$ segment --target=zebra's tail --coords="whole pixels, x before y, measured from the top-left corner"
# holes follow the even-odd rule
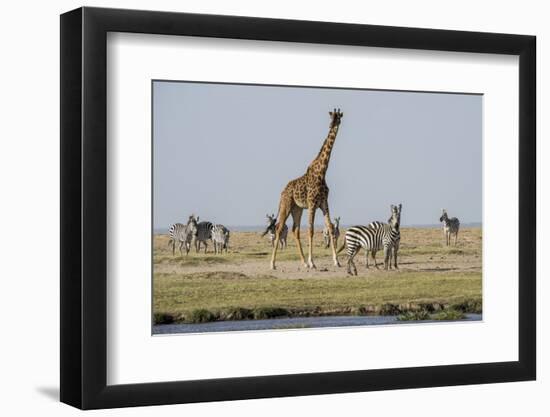
[[[346,237],[344,236],[343,242],[341,247],[338,249],[336,253],[338,254],[339,253],[345,248],[346,244]]]

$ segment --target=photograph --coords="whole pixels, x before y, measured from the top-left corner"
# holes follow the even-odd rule
[[[349,326],[394,325],[482,321],[483,118],[483,94],[466,93],[200,82],[181,80],[152,80],[152,334],[157,335],[237,331],[310,329]]]

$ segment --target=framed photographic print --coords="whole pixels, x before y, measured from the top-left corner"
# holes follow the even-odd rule
[[[530,36],[240,17],[93,8],[81,8],[61,15],[61,401],[85,409],[533,380],[536,374],[535,38]]]

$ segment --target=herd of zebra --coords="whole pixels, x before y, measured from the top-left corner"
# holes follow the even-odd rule
[[[340,253],[346,247],[347,259],[347,272],[352,275],[357,275],[357,269],[353,260],[362,247],[365,251],[366,269],[370,268],[368,258],[370,254],[377,269],[376,252],[384,250],[384,269],[391,269],[393,259],[393,267],[398,269],[397,258],[401,239],[400,227],[402,204],[390,206],[391,214],[387,223],[376,221],[370,223],[366,226],[352,226],[347,229],[344,236],[344,242],[336,253]],[[222,224],[214,224],[208,221],[199,222],[199,217],[191,215],[188,220],[187,224],[175,223],[169,227],[169,242],[174,256],[177,243],[182,254],[185,248],[186,256],[193,245],[198,253],[203,243],[205,254],[207,251],[208,241],[212,241],[215,254],[227,252],[229,246],[230,230]],[[282,250],[287,247],[288,226],[284,224],[279,237],[279,242],[275,242],[277,223],[277,216],[266,214],[267,226],[261,237],[267,236],[273,248],[276,243]],[[442,208],[442,214],[439,220],[442,224],[445,237],[445,243],[448,247],[454,234],[454,242],[456,246],[460,224],[459,220],[455,217],[450,218],[446,210]],[[332,225],[336,247],[340,234],[340,217],[336,217]],[[330,239],[328,227],[323,229],[323,244],[327,249],[330,245]]]
[[[177,243],[179,243],[179,249],[182,254],[185,247],[186,256],[189,252],[193,244],[197,252],[201,249],[201,244],[204,244],[204,251],[207,252],[208,241],[212,241],[215,254],[222,253],[225,248],[226,254],[229,246],[230,230],[221,224],[214,224],[208,221],[199,222],[199,216],[190,215],[187,224],[177,223],[171,225],[168,232],[169,238],[169,245],[171,245],[173,255],[175,255],[175,248]]]

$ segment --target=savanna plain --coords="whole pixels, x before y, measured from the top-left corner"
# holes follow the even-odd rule
[[[377,253],[378,270],[369,257],[369,270],[365,266],[365,253],[363,249],[355,258],[359,275],[351,276],[346,273],[347,258],[344,250],[339,254],[340,268],[333,266],[330,249],[324,248],[321,230],[316,230],[314,238],[314,259],[318,269],[308,270],[301,265],[295,242],[289,232],[287,248],[278,252],[277,270],[269,270],[272,246],[260,232],[232,231],[227,253],[214,255],[212,245],[198,253],[192,248],[188,255],[173,254],[166,234],[155,234],[153,240],[153,324],[184,323],[202,323],[214,321],[264,319],[287,317],[395,315],[400,320],[454,320],[463,318],[465,313],[482,313],[482,229],[478,227],[460,229],[457,246],[445,246],[441,228],[412,228],[402,227],[398,260],[399,270],[383,270],[383,251]],[[302,238],[302,244],[307,254],[307,240]],[[344,229],[337,245],[343,241]]]

